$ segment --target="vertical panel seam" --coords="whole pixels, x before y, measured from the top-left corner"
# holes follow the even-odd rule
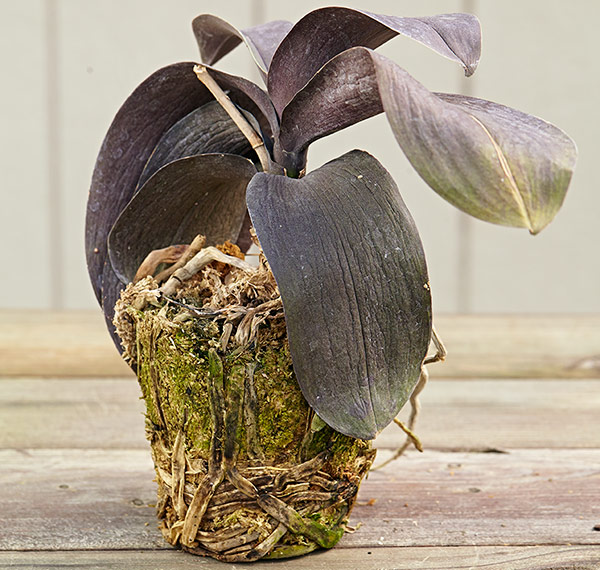
[[[256,26],[265,23],[265,13],[266,11],[265,0],[251,0],[249,3],[249,26]],[[248,73],[247,77],[251,80],[258,83],[260,86],[260,76],[256,65],[252,58],[250,58]]]
[[[47,91],[46,106],[46,124],[47,134],[46,138],[48,209],[48,256],[49,264],[50,304],[52,309],[64,309],[64,258],[62,246],[62,216],[61,209],[62,205],[60,151],[60,109],[59,66],[58,0],[46,0],[45,4],[46,48],[46,87]]]
[[[459,313],[470,313],[472,309],[471,296],[472,298],[473,273],[472,269],[473,253],[472,243],[473,235],[473,219],[469,216],[459,211],[456,215],[458,216],[457,239],[457,256],[455,269],[456,273],[456,308]],[[469,96],[473,96],[477,91],[476,87],[477,83],[476,74],[469,78],[462,78],[460,84],[460,93]],[[478,9],[478,0],[461,0],[461,11],[477,15]]]

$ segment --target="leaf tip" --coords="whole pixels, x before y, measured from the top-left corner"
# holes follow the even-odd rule
[[[467,77],[471,77],[475,72],[478,66],[479,61],[477,61],[471,64],[466,64],[464,67],[465,76]]]

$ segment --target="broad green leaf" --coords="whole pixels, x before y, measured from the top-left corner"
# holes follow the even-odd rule
[[[353,437],[369,439],[391,422],[408,398],[419,377],[421,364],[428,347],[431,331],[431,304],[425,258],[416,227],[389,173],[370,154],[354,150],[298,180],[259,172],[250,182],[247,193],[248,208],[257,234],[279,286],[284,305],[290,348],[298,381],[308,402],[322,419],[337,430]]]
[[[125,208],[113,226],[108,239],[110,261],[117,276],[125,283],[131,282],[139,266],[149,252],[174,244],[190,243],[197,234],[206,235],[208,245],[237,240],[246,214],[245,195],[246,186],[256,171],[251,161],[236,155],[220,154],[202,154],[174,161],[157,171],[139,190]]]
[[[295,97],[282,112],[280,144],[290,155],[301,152],[314,140],[384,111],[398,142],[415,169],[434,190],[458,208],[475,217],[497,224],[528,228],[533,233],[537,233],[551,221],[563,202],[576,160],[576,149],[572,140],[558,128],[536,117],[484,100],[456,95],[432,93],[392,61],[365,48],[357,47],[342,53],[327,63]]]
[[[448,14],[428,17],[408,18],[380,15],[344,7],[328,7],[315,10],[302,18],[283,39],[273,56],[268,77],[268,89],[277,111],[280,115],[283,109],[320,68],[335,56],[352,47],[359,46],[375,49],[392,38],[400,34],[415,40],[463,66],[467,75],[474,73],[480,57],[481,37],[480,23],[475,16],[468,14]]]

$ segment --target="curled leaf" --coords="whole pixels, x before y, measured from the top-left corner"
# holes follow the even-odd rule
[[[475,16],[468,14],[449,14],[417,18],[408,18],[380,15],[344,7],[328,7],[315,10],[302,18],[284,38],[273,56],[268,78],[268,89],[277,112],[281,114],[282,110],[321,67],[338,54],[353,47],[362,46],[373,49],[400,34],[415,40],[463,66],[467,75],[473,75],[479,61],[481,45],[481,31],[479,22]]]
[[[86,225],[86,254],[89,274],[98,300],[102,301],[102,277],[107,256],[106,240],[109,232],[120,213],[133,196],[146,163],[164,134],[181,119],[196,109],[213,100],[213,96],[198,80],[193,70],[195,64],[186,62],[171,65],[157,71],[143,82],[124,103],[112,123],[102,145],[93,174],[87,206]],[[277,118],[266,93],[249,81],[220,72],[211,69],[212,74],[234,102],[254,115],[267,136],[277,127]]]
[[[279,138],[282,148],[288,152],[298,152],[306,148],[316,140],[380,113],[383,109],[373,62],[370,51],[360,47],[347,50],[333,58],[301,89],[287,105],[282,112]]]
[[[385,112],[398,142],[415,169],[434,190],[458,208],[473,216],[493,223],[527,228],[535,234],[551,221],[563,202],[576,160],[576,148],[571,139],[558,128],[536,117],[484,100],[456,95],[432,93],[392,61],[365,48],[357,47],[342,53],[326,64],[283,110],[280,135],[281,144],[288,153],[298,153],[314,140],[381,112]]]
[[[204,14],[195,18],[192,23],[193,31],[197,41],[203,62],[212,65],[244,41],[250,51],[260,70],[266,76],[274,53],[279,44],[292,27],[291,22],[279,20],[266,23],[243,30],[239,30],[221,18],[208,14]]]
[[[563,202],[576,161],[576,148],[572,140],[560,129],[538,118],[492,102],[464,96],[431,93],[406,72],[382,56],[374,54],[381,100],[395,137],[415,169],[435,191],[458,208],[475,217],[492,223],[527,228],[533,234],[538,233],[553,219]]]
[[[135,191],[136,185],[148,158],[165,131],[195,108],[200,107],[211,99],[210,95],[198,82],[191,70],[193,65],[183,63],[166,67],[156,72],[142,83],[125,102],[115,117],[102,145],[93,174],[87,208],[86,227],[86,249],[88,268],[96,296],[100,302],[102,298],[102,278],[107,257],[106,240],[114,222]]]
[[[218,102],[211,101],[182,118],[166,132],[162,136],[144,168],[137,185],[139,189],[158,169],[169,163],[179,159],[199,154],[205,154],[223,152],[230,154],[235,154],[250,158],[253,152],[247,140]]]
[[[393,419],[408,398],[419,377],[421,363],[426,353],[431,332],[430,296],[425,258],[415,225],[389,173],[368,153],[353,151],[298,179],[259,173],[252,179],[247,192],[248,206],[256,231],[281,291],[294,367],[301,388],[308,402],[322,419],[337,430],[354,437],[371,439]]]
[[[205,235],[209,245],[237,240],[246,214],[245,195],[246,186],[256,171],[251,161],[236,155],[218,154],[204,154],[182,159],[170,163],[155,173],[138,191],[116,221],[107,240],[111,264],[116,274],[123,283],[132,282],[138,268],[149,252],[174,244],[190,243],[197,234]]]

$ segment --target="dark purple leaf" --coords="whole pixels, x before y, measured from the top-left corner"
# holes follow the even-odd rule
[[[110,262],[107,257],[103,270],[102,279],[103,286],[101,304],[107,328],[116,347],[121,355],[123,352],[123,348],[121,344],[121,340],[116,331],[113,321],[115,312],[114,310],[115,304],[119,298],[121,291],[125,288],[125,284],[121,281],[114,271]],[[135,370],[135,363],[129,363]]]
[[[218,61],[242,42],[246,44],[262,73],[266,75],[276,48],[292,27],[292,22],[278,20],[252,27],[241,31],[222,19],[209,14],[203,14],[193,20],[192,26],[200,51],[203,62],[212,65]]]
[[[125,283],[131,281],[146,255],[153,250],[175,244],[190,243],[197,234],[206,235],[208,245],[237,240],[246,214],[245,195],[246,186],[256,171],[251,161],[236,155],[220,154],[204,154],[178,160],[167,165],[154,174],[138,191],[115,222],[108,239],[110,261],[117,276]]]
[[[282,149],[289,152],[298,152],[304,149],[313,141],[375,115],[383,112],[373,60],[370,56],[370,51],[363,48],[352,48],[331,59],[290,102],[282,112],[279,139]]]
[[[249,143],[242,133],[217,101],[211,101],[182,118],[163,135],[149,159],[138,181],[138,189],[158,170],[165,165],[178,159],[200,154],[216,153],[223,152],[240,155],[252,159],[254,152]]]
[[[431,331],[430,295],[424,254],[415,225],[389,173],[370,154],[354,150],[300,179],[258,173],[248,186],[247,201],[254,226],[279,286],[283,300],[291,352],[298,381],[308,402],[322,419],[337,430],[354,437],[371,439],[393,419],[409,396],[419,377],[421,364],[428,347]]]
[[[301,19],[281,42],[275,53],[269,70],[268,89],[277,112],[281,114],[282,110],[321,67],[338,54],[352,47],[361,46],[374,49],[399,34],[412,38],[448,58],[462,64],[467,75],[474,73],[480,57],[481,35],[480,24],[476,17],[469,14],[450,14],[418,18],[407,18],[379,15],[343,7],[330,7],[314,10]]]
[[[549,223],[562,204],[575,163],[576,149],[570,138],[557,128],[537,118],[491,102],[463,96],[431,93],[395,63],[365,48],[357,47],[344,52],[328,62],[283,111],[280,136],[282,148],[289,153],[299,152],[316,139],[385,110],[397,140],[415,169],[436,192],[460,209],[471,215],[493,223],[527,228],[535,234]]]
[[[224,91],[226,91],[230,99],[242,110],[250,114],[251,122],[256,121],[268,146],[268,139],[273,137],[278,132],[279,124],[278,117],[267,93],[255,84],[239,76],[230,75],[210,67],[207,67],[210,73]]]
[[[182,63],[159,70],[142,83],[127,100],[117,114],[103,142],[93,175],[87,208],[86,229],[86,248],[88,268],[97,299],[102,302],[102,277],[107,256],[106,241],[109,231],[122,209],[132,197],[140,175],[149,156],[165,131],[194,109],[211,100],[212,96],[200,84],[192,70],[194,64]]]
[[[125,102],[117,114],[106,136],[99,154],[92,180],[88,202],[86,224],[86,250],[89,274],[98,300],[102,300],[102,276],[107,255],[106,242],[109,231],[122,210],[132,197],[146,163],[165,132],[193,110],[213,100],[213,96],[200,82],[193,71],[194,64],[186,62],[171,65],[156,72],[142,83]],[[211,73],[223,88],[229,90],[229,95],[234,102],[254,115],[267,135],[277,128],[277,118],[265,92],[249,81],[212,70]]]

